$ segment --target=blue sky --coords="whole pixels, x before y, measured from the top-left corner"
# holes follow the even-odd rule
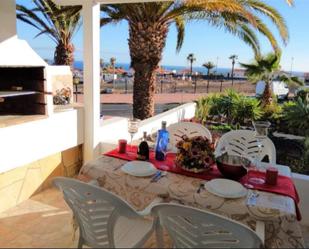
[[[176,33],[175,28],[171,26],[163,56],[162,65],[167,65],[184,66],[188,65],[186,58],[189,53],[194,53],[197,59],[196,66],[200,66],[207,61],[212,61],[216,63],[218,58],[218,67],[230,67],[231,61],[227,58],[232,54],[238,54],[240,62],[247,62],[251,60],[253,56],[252,50],[239,39],[227,33],[223,30],[217,29],[212,27],[205,22],[193,22],[186,25],[186,35],[183,47],[179,53],[176,53]],[[286,20],[290,33],[290,41],[286,47],[281,43],[283,51],[282,64],[283,69],[290,71],[293,57],[293,71],[304,71],[309,72],[309,32],[308,30],[309,0],[295,0],[295,6],[291,8],[285,3],[285,0],[267,0],[266,2],[279,10]],[[101,29],[101,57],[108,62],[110,57],[117,57],[117,62],[126,63],[130,62],[129,51],[127,42],[128,36],[128,30],[127,23],[123,22],[116,25],[110,25],[106,26]],[[34,49],[44,58],[53,59],[54,43],[46,36],[42,36],[35,38],[37,31],[28,25],[18,21],[17,28],[19,38],[27,40]],[[82,60],[82,44],[83,36],[81,27],[74,37],[73,41],[76,48],[75,56],[76,60]],[[271,51],[271,48],[265,38],[261,37],[260,39],[264,53]],[[17,0],[17,2],[31,7],[31,0]],[[271,26],[274,31],[276,30]]]

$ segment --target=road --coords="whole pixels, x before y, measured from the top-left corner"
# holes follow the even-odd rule
[[[106,116],[110,116],[127,117],[131,117],[132,115],[132,105],[130,104],[101,104],[101,115]],[[162,112],[175,107],[179,105],[177,104],[156,104],[155,107],[155,114],[162,113]]]

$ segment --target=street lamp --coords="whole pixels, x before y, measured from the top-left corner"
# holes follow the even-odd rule
[[[291,63],[290,76],[292,76],[293,68],[294,61],[294,57],[291,57]]]

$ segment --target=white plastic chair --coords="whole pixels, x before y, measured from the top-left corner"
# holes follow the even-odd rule
[[[82,248],[85,245],[94,248],[140,248],[144,244],[154,231],[154,222],[144,219],[142,215],[149,215],[152,205],[158,203],[158,199],[142,213],[136,211],[126,202],[115,195],[103,189],[74,179],[62,177],[58,177],[54,179],[54,184],[63,192],[64,198],[67,203],[72,210],[75,218],[79,226],[79,237],[78,248]]]
[[[182,136],[185,135],[189,137],[189,138],[197,136],[202,136],[208,138],[211,142],[212,140],[212,136],[209,130],[201,124],[189,122],[179,122],[181,123],[176,123],[169,126],[167,129],[169,131],[170,139],[169,143],[173,146],[175,147],[178,141],[182,140]]]
[[[153,215],[159,217],[160,226],[157,226],[157,239],[159,239],[158,244],[163,246],[162,230],[161,226],[166,229],[173,242],[175,248],[258,248],[262,247],[264,239],[264,222],[257,222],[256,228],[257,232],[255,232],[248,227],[242,224],[212,213],[189,207],[173,204],[160,204],[155,206],[152,210]]]
[[[231,155],[246,155],[251,158],[260,161],[267,155],[271,164],[276,164],[276,150],[274,145],[272,141],[268,138],[261,140],[262,146],[260,154],[259,152],[258,141],[255,137],[255,132],[248,130],[236,130],[225,133],[219,140],[215,152],[216,156],[220,155],[223,150],[227,152]]]
[[[258,153],[257,139],[254,137],[256,132],[248,130],[234,130],[236,131],[231,131],[223,135],[219,140],[215,151],[215,155],[218,156],[224,151],[228,151],[228,154],[235,155],[245,155],[256,160],[261,161],[267,154],[270,164],[271,162],[272,167],[277,167],[279,174],[287,177],[291,177],[292,173],[290,167],[276,164],[276,150],[274,145],[272,141],[268,138],[262,139],[262,150],[260,156]],[[261,162],[260,167],[265,169],[269,164]]]

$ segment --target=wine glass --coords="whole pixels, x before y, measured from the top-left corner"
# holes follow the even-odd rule
[[[134,135],[138,132],[140,121],[139,119],[134,118],[130,118],[128,121],[128,132],[129,132],[131,137],[129,138],[131,138],[130,143],[131,151],[132,149],[132,143]]]

